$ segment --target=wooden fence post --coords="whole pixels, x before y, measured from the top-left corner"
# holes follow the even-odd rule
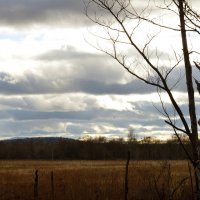
[[[130,157],[130,150],[128,150],[127,157],[126,167],[125,172],[125,186],[124,184],[125,188],[125,196],[124,200],[128,200],[128,172]]]
[[[54,200],[54,175],[52,170],[51,173],[51,200]]]
[[[39,200],[38,189],[38,170],[36,170],[35,173],[34,188],[34,200]]]

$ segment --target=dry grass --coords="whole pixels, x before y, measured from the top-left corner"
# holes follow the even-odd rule
[[[35,171],[37,168],[39,177],[39,200],[51,200],[51,171],[54,171],[55,200],[121,200],[124,196],[124,185],[125,161],[0,161],[0,200],[25,200],[29,200],[33,199]],[[188,200],[192,198],[191,193],[191,186],[189,177],[188,162],[186,161],[172,161],[168,162],[160,161],[131,161],[129,169],[129,199],[139,200],[158,199],[169,199],[169,195],[185,177],[187,178],[174,194],[174,199]]]

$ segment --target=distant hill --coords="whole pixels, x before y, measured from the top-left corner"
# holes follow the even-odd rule
[[[26,138],[13,138],[0,141],[0,142],[9,143],[15,143],[24,142],[22,143],[31,142],[41,142],[50,143],[54,143],[62,141],[75,141],[75,139],[60,137],[34,137],[30,138],[24,137]]]

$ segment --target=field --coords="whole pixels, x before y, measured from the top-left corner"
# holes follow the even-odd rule
[[[0,161],[0,200],[30,200],[34,199],[45,200],[118,200],[124,199],[124,181],[126,161]],[[193,187],[191,184],[192,179],[187,161],[131,161],[129,167],[128,186],[129,184],[128,199],[140,200],[157,199],[175,199],[188,200],[193,198],[192,195]],[[38,176],[36,176],[36,170],[38,170]]]

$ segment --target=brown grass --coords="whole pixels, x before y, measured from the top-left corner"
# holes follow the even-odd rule
[[[54,176],[55,200],[120,200],[124,198],[124,185],[125,161],[0,161],[0,200],[29,200],[33,199],[35,171],[37,168],[39,177],[39,200],[51,200],[51,171],[54,171]],[[174,199],[188,200],[192,198],[191,191],[191,186],[189,177],[188,162],[186,161],[172,161],[168,162],[162,161],[131,161],[129,168],[129,199],[139,200],[158,199],[169,199],[169,195],[185,177],[187,178],[174,194]]]

